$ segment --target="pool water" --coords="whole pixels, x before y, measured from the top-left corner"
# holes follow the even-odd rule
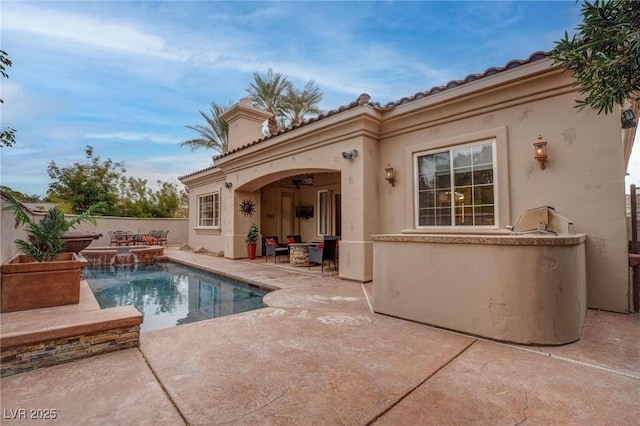
[[[101,308],[106,308],[133,304],[143,315],[144,320],[140,330],[145,331],[175,326],[256,309],[263,307],[262,299],[266,293],[259,290],[238,284],[192,268],[169,262],[161,263],[109,266],[89,266],[83,269],[83,277],[88,283]]]

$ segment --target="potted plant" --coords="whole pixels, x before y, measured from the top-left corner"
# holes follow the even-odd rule
[[[248,249],[249,259],[251,260],[255,259],[256,255],[256,251],[257,243],[259,235],[259,229],[254,222],[250,227],[248,232],[246,241],[248,244]]]
[[[76,253],[63,251],[65,246],[64,233],[81,222],[97,223],[91,215],[105,204],[100,202],[70,221],[58,207],[51,208],[39,221],[35,221],[24,206],[6,188],[0,188],[0,196],[9,203],[3,210],[13,211],[16,227],[23,225],[29,236],[28,240],[17,239],[15,242],[19,253],[1,266],[2,278],[0,284],[0,312],[8,312],[79,303],[79,292],[82,267],[86,266],[88,262]]]

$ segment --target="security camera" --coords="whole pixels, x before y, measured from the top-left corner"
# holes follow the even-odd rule
[[[350,151],[346,151],[342,152],[342,157],[345,159],[351,159],[357,156],[357,151],[358,150],[354,149]]]

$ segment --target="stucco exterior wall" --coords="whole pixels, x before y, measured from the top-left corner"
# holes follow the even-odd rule
[[[362,110],[350,111],[332,120],[303,128],[301,133],[283,135],[276,141],[263,142],[263,146],[246,148],[242,156],[219,159],[216,165],[225,171],[226,180],[231,182],[234,199],[234,211],[224,211],[232,223],[228,228],[223,218],[224,233],[228,235],[225,256],[234,258],[246,257],[246,248],[239,248],[246,244],[243,239],[251,222],[237,211],[237,204],[245,197],[255,197],[258,209],[252,221],[257,222],[269,212],[265,208],[272,209],[274,201],[265,199],[265,195],[272,198],[273,192],[261,193],[264,187],[283,178],[299,174],[318,174],[320,183],[313,193],[302,191],[298,202],[315,206],[317,190],[324,188],[331,190],[332,196],[339,192],[342,197],[342,239],[340,245],[340,277],[369,282],[372,278],[372,246],[370,235],[377,230],[377,215],[374,208],[367,212],[367,218],[363,221],[365,209],[377,204],[378,190],[367,180],[377,167],[377,139],[378,127],[379,113],[369,106]],[[307,238],[318,239],[315,220],[300,220],[299,225],[300,232]],[[340,184],[334,183],[322,186],[321,176],[325,173],[340,174]],[[344,159],[341,152],[358,150],[359,155],[351,160]],[[272,231],[269,224],[261,232]],[[205,187],[210,191],[214,182]],[[367,232],[363,231],[363,223],[367,225]],[[191,182],[183,180],[191,189]]]
[[[224,187],[224,177],[219,170],[214,170],[202,179],[193,183],[189,188],[189,214],[187,230],[188,234],[188,243],[193,249],[202,247],[211,252],[216,253],[224,252],[225,248],[224,229],[230,227],[229,213],[232,209],[232,198],[231,191]],[[220,193],[220,213],[221,225],[215,229],[198,227],[198,197],[204,195],[213,193]]]
[[[109,231],[130,231],[136,234],[144,234],[154,230],[163,230],[168,231],[167,240],[167,245],[180,245],[188,242],[188,223],[187,219],[181,218],[131,218],[109,217],[98,217],[96,226],[84,223],[77,226],[73,231],[86,231],[99,233],[103,235],[99,239],[92,242],[90,247],[110,246]]]
[[[620,122],[617,115],[598,115],[589,110],[579,111],[574,108],[576,95],[570,86],[571,82],[564,73],[552,72],[530,79],[525,83],[482,94],[483,106],[463,97],[433,111],[428,108],[403,120],[397,119],[382,130],[390,136],[381,138],[379,171],[383,169],[385,161],[399,166],[396,188],[386,187],[381,193],[381,216],[380,225],[382,233],[412,232],[414,228],[412,153],[427,149],[435,149],[468,142],[494,135],[505,142],[497,145],[498,155],[499,216],[496,230],[483,232],[505,232],[504,225],[515,224],[522,211],[547,204],[574,222],[574,231],[587,234],[586,250],[588,297],[589,307],[622,312],[627,312],[628,288],[627,246],[625,215],[623,148],[620,139]],[[541,170],[534,158],[533,143],[539,134],[548,141],[547,151],[549,158],[546,169]],[[454,230],[439,230],[438,232],[461,232]],[[381,172],[378,182],[384,182]]]
[[[440,238],[425,236],[387,235],[375,242],[374,285],[373,308],[378,312],[498,340],[529,344],[560,345],[580,340],[586,309],[586,292],[584,235],[569,238],[550,236],[508,236],[480,237],[447,235]]]
[[[154,218],[130,218],[108,217],[96,217],[96,226],[86,223],[80,224],[70,231],[85,231],[103,234],[99,239],[93,240],[89,247],[101,247],[110,246],[110,240],[108,232],[117,230],[128,231],[139,234],[143,234],[153,230],[168,230],[167,241],[168,245],[180,245],[187,242],[189,238],[188,231],[188,219]],[[27,234],[22,227],[15,229],[13,213],[4,211],[0,213],[1,231],[1,262],[4,262],[18,252],[14,243],[15,239],[27,239]],[[42,217],[43,213],[35,213],[31,215],[37,222]],[[68,220],[74,216],[68,215]]]
[[[15,254],[18,252],[14,243],[15,239],[21,239],[26,240],[27,235],[22,226],[16,229],[13,213],[6,211],[2,211],[0,208],[0,223],[1,227],[0,250],[0,263],[4,263]],[[5,204],[0,201],[0,207],[4,208]]]
[[[342,198],[342,238],[340,244],[340,277],[364,282],[374,280],[374,234],[474,233],[508,234],[505,225],[514,225],[522,211],[547,204],[574,222],[574,231],[586,234],[587,301],[589,307],[624,312],[628,309],[628,280],[624,185],[624,158],[618,114],[598,115],[591,111],[574,109],[576,94],[568,75],[552,67],[549,60],[537,60],[434,93],[399,103],[391,108],[378,108],[365,97],[358,105],[265,140],[249,139],[234,143],[238,150],[215,160],[217,169],[199,172],[181,179],[190,189],[191,214],[189,244],[218,251],[224,238],[225,256],[233,258],[246,257],[244,238],[250,222],[256,222],[263,233],[278,235],[278,202],[282,191],[269,185],[294,175],[336,173],[340,176],[339,192]],[[441,149],[487,139],[495,140],[496,224],[486,229],[416,229],[414,222],[414,153]],[[194,227],[198,193],[221,190],[222,228],[218,231],[199,232]],[[533,143],[540,134],[548,142],[547,169],[541,170],[534,158]],[[237,205],[246,198],[256,201],[257,211],[253,218],[242,217]],[[299,233],[314,239],[317,210],[314,219],[297,221]],[[298,205],[317,205],[315,189],[297,191]],[[388,164],[396,170],[396,184],[393,188],[383,177]],[[420,279],[408,268],[399,272],[399,279]],[[341,153],[354,150],[359,153],[355,158],[345,159]],[[225,180],[233,185],[230,190],[221,186]]]
[[[129,218],[104,216],[96,218],[96,227],[87,222],[80,224],[70,231],[86,231],[103,235],[99,238],[92,241],[89,247],[108,247],[111,243],[109,236],[109,231],[130,231],[136,234],[144,234],[150,231],[158,230],[169,231],[167,238],[167,245],[180,245],[185,243],[189,240],[188,219],[169,219]],[[16,239],[27,240],[27,234],[22,227],[15,229],[12,212],[2,211],[2,224],[0,228],[0,238],[2,245],[2,262],[6,261],[12,256],[18,252],[14,243]],[[34,220],[39,221],[43,213],[33,213]],[[74,216],[68,215],[68,220]]]

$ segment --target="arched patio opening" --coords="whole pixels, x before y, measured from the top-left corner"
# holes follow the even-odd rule
[[[322,239],[324,235],[341,235],[342,228],[341,195],[341,175],[339,170],[315,169],[292,169],[265,175],[245,183],[237,188],[237,194],[257,193],[260,204],[256,210],[255,221],[258,225],[262,236],[277,236],[279,241],[286,241],[287,236],[294,235],[300,235],[303,241],[309,241]]]

